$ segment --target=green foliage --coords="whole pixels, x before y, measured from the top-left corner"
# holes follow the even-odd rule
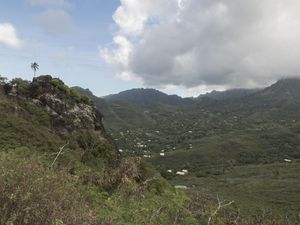
[[[56,88],[60,90],[66,92],[64,93],[70,94],[70,88],[61,81],[62,80],[57,79],[53,78],[55,79],[51,79],[50,83]]]
[[[231,204],[224,207],[218,210],[217,209],[219,203],[217,200],[217,196],[212,196],[206,193],[202,192],[192,192],[192,200],[190,204],[189,209],[194,212],[194,216],[199,220],[199,224],[207,224],[208,218],[211,217],[211,224],[218,225],[241,224],[246,225],[252,225],[256,224],[267,225],[298,224],[299,218],[298,216],[291,216],[287,213],[286,215],[275,213],[271,211],[265,210],[257,210],[250,213],[246,215],[242,214],[236,203]],[[226,200],[222,198],[218,200],[224,204],[231,202]],[[217,210],[216,214],[214,214],[216,211]]]
[[[139,170],[141,174],[141,177],[140,177],[142,181],[144,181],[150,178],[155,176],[157,174],[157,170],[153,167],[153,165],[144,160],[141,160],[139,164]]]
[[[92,102],[90,100],[87,96],[83,95],[82,95],[75,90],[76,89],[70,88],[70,95],[74,98],[76,102],[80,103],[80,102],[88,104]]]
[[[79,93],[74,89],[70,88],[61,81],[58,79],[53,78],[50,82],[54,87],[61,91],[62,91],[68,95],[70,95],[72,99],[73,99],[78,103],[82,103],[89,104],[91,102],[89,98],[85,95],[82,95]]]
[[[6,83],[7,79],[8,78],[4,77],[0,74],[0,85],[4,85]]]
[[[36,71],[39,70],[39,64],[37,62],[33,62],[32,64],[31,62],[31,67],[34,72],[34,77],[36,75]]]
[[[99,134],[95,132],[86,130],[88,131],[81,132],[77,135],[76,139],[78,144],[82,151],[81,156],[81,160],[82,162],[91,166],[102,168],[100,167],[103,166],[103,163],[108,163],[112,162],[115,156],[113,152],[112,147],[108,141],[106,139],[99,137]],[[102,163],[100,162],[103,161]]]
[[[46,126],[50,126],[50,119],[49,115],[46,110],[40,107],[39,107],[35,104],[31,102],[23,102],[21,103],[20,103],[24,108],[27,112],[28,113],[30,113],[33,120],[41,125]]]
[[[106,212],[109,216],[111,223],[112,224],[120,225],[127,224],[154,225],[163,225],[176,224],[189,225],[198,224],[192,214],[185,206],[188,202],[188,199],[182,194],[170,191],[161,195],[154,194],[150,192],[145,192],[142,196],[140,195],[133,196],[129,198],[121,194],[117,194],[112,196],[110,200],[108,200]]]
[[[0,145],[2,150],[8,150],[13,149],[17,147],[23,146],[27,146],[33,149],[38,150],[42,152],[49,151],[56,151],[62,142],[60,138],[51,132],[48,128],[43,126],[30,118],[23,118],[17,114],[13,113],[7,113],[1,110],[0,106],[0,114],[1,118],[0,123]]]
[[[11,92],[12,88],[13,88],[12,85],[8,84],[10,83],[5,83],[3,86],[4,93],[7,95]]]
[[[15,93],[20,96],[25,97],[29,97],[30,93],[29,89],[30,85],[30,82],[22,79],[20,78],[16,78],[10,81],[11,86],[15,89]]]
[[[16,154],[17,156],[26,157],[31,157],[33,153],[33,152],[30,148],[25,146],[20,146],[22,147],[18,147],[13,151],[15,155]]]
[[[38,157],[33,156],[26,160],[18,158],[14,155],[0,153],[0,199],[1,203],[0,210],[0,223],[3,224],[62,224],[97,224],[95,214],[90,212],[88,203],[85,199],[84,192],[84,188],[76,183],[65,171],[51,171],[43,167]]]
[[[193,215],[187,208],[189,200],[183,193],[176,191],[163,181],[166,185],[158,195],[153,182],[151,185],[138,184],[132,176],[137,173],[136,166],[137,161],[133,159],[124,159],[119,166],[109,168],[103,182],[107,182],[112,176],[119,177],[115,181],[116,189],[109,193],[100,188],[104,183],[100,183],[96,184],[83,182],[81,176],[69,174],[63,167],[53,170],[44,165],[44,159],[34,155],[28,156],[25,159],[23,155],[12,153],[0,153],[0,224],[68,224],[77,225],[81,224],[149,224],[156,225],[160,224],[165,225],[176,223],[177,224],[198,224]],[[26,148],[19,148],[18,152],[23,152]],[[89,175],[96,173],[90,170]]]

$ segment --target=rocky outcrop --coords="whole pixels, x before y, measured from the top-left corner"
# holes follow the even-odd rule
[[[30,90],[31,96],[34,102],[44,107],[48,111],[50,118],[51,128],[61,135],[71,134],[79,130],[86,129],[92,129],[100,132],[104,134],[105,132],[102,122],[102,115],[94,106],[91,102],[84,100],[80,100],[80,95],[73,90],[68,87],[60,80],[52,77],[48,75],[44,76],[41,76],[33,79],[32,83],[30,85]]]

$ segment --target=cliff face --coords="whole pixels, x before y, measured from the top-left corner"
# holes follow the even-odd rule
[[[105,136],[105,131],[102,122],[102,115],[94,106],[89,99],[84,96],[80,95],[72,89],[68,88],[62,81],[58,79],[54,79],[50,76],[41,76],[34,79],[30,85],[30,95],[34,103],[43,107],[46,109],[50,116],[50,120],[51,126],[59,135],[65,135],[72,134],[78,130],[87,129],[91,129],[100,132]]]
[[[20,130],[21,125],[24,121],[24,132],[10,140],[14,147],[23,146],[27,146],[38,149],[45,148],[43,142],[60,142],[52,149],[56,149],[63,143],[69,142],[73,144],[73,152],[82,160],[88,161],[98,157],[99,160],[110,161],[116,159],[117,153],[115,144],[106,132],[102,122],[102,114],[94,105],[90,99],[84,95],[79,94],[76,90],[72,89],[67,86],[58,78],[53,78],[49,75],[34,78],[32,82],[16,79],[2,86],[4,94],[1,95],[0,108],[3,116],[8,118],[3,120],[13,120],[13,126]],[[34,144],[25,140],[31,140],[35,139],[38,144]],[[4,124],[9,129],[11,125]],[[38,130],[45,130],[40,134]],[[46,141],[50,137],[51,141]]]

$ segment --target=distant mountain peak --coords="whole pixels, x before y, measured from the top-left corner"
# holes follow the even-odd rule
[[[289,78],[284,78],[277,81],[277,82],[270,86],[271,87],[285,87],[287,88],[300,87],[300,78],[295,77],[291,77]]]
[[[175,95],[169,95],[158,90],[151,88],[137,88],[129,90],[123,91],[117,94],[109,95],[104,97],[105,100],[113,102],[128,102],[136,105],[145,107],[150,106],[161,103],[169,105],[179,105],[190,104],[194,101],[192,99],[184,98],[179,97],[181,96]]]
[[[210,92],[199,96],[198,99],[204,98],[204,97],[216,100],[220,100],[233,99],[247,96],[248,95],[252,94],[260,90],[261,89],[230,89],[228,90],[222,91],[218,91],[214,90]]]

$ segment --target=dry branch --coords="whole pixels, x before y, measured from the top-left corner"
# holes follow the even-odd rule
[[[207,225],[210,225],[213,217],[223,208],[229,206],[235,202],[233,201],[231,201],[226,203],[226,200],[222,201],[220,200],[218,194],[217,196],[218,204],[216,209],[210,216],[208,220],[208,221]]]

